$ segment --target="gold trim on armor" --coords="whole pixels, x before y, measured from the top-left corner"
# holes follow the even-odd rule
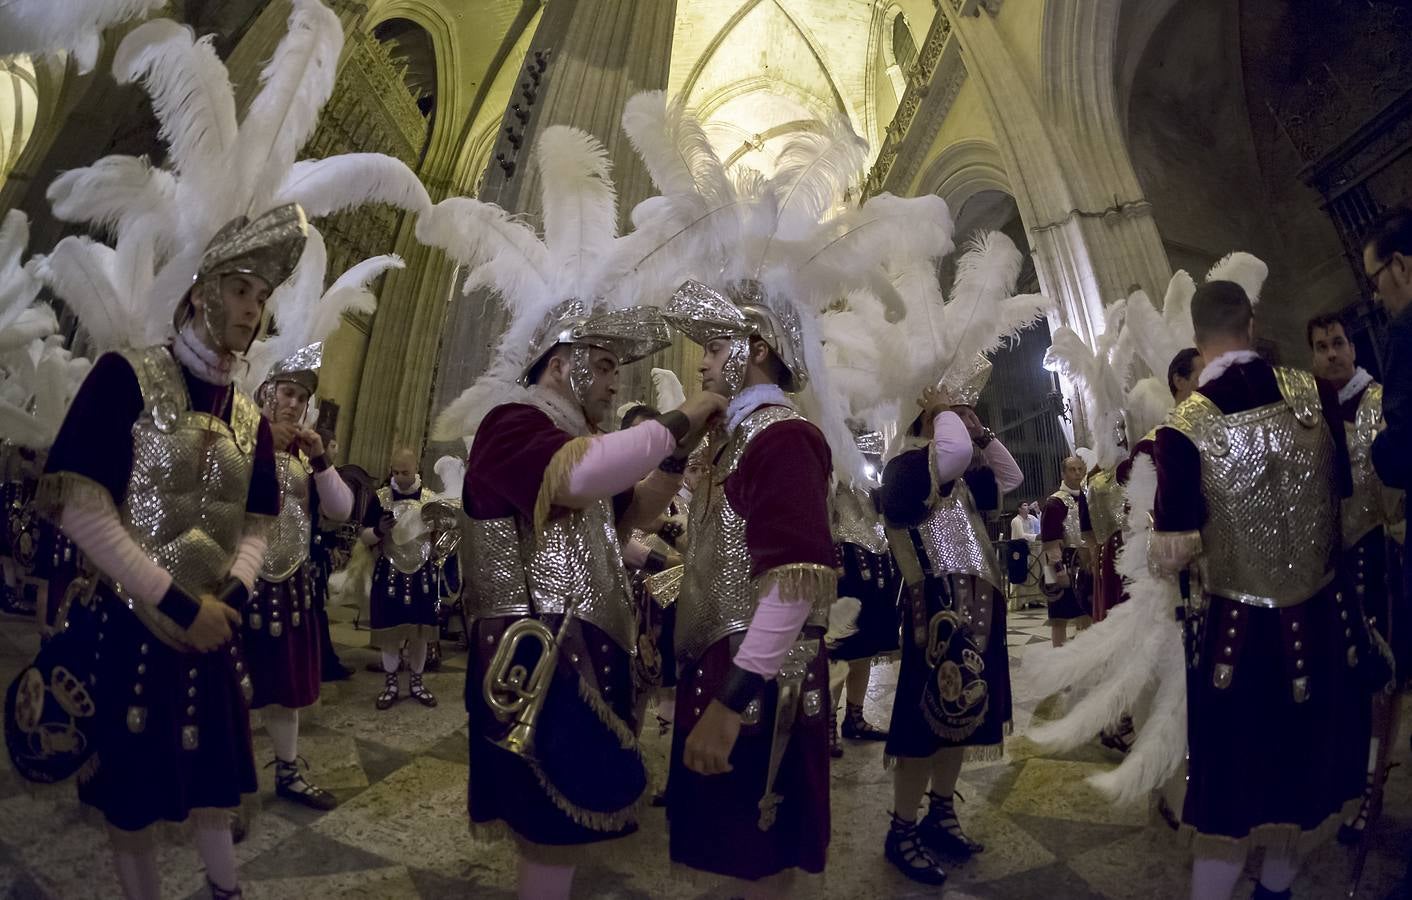
[[[573,470],[582,460],[588,451],[590,441],[588,437],[575,437],[556,451],[545,470],[534,509],[533,527],[536,538],[542,533],[549,519],[549,514],[554,504],[552,499],[567,487]]]
[[[755,579],[757,596],[762,596],[772,589],[778,587],[781,599],[787,602],[806,602],[812,605],[825,602],[831,604],[837,597],[838,572],[833,567],[810,563],[793,563],[775,567],[763,573]]]
[[[1188,566],[1202,551],[1202,536],[1200,530],[1193,530],[1178,532],[1163,532],[1154,530],[1149,532],[1148,547],[1149,569],[1155,574],[1162,576],[1171,576]]]
[[[57,524],[64,508],[71,505],[78,509],[99,512],[111,510],[116,514],[117,509],[110,491],[97,481],[75,472],[63,471],[43,474],[38,481],[33,503],[38,512]]]

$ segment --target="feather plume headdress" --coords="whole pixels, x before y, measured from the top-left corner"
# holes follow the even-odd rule
[[[7,441],[38,450],[47,448],[54,440],[70,403],[89,367],[87,359],[73,358],[65,347],[54,312],[48,305],[36,302],[41,285],[36,273],[38,260],[23,261],[29,230],[27,217],[19,210],[10,210],[0,224],[0,435]]]
[[[635,251],[623,254],[632,264],[619,275],[626,289],[660,294],[694,281],[668,304],[669,320],[696,342],[729,333],[739,339],[757,335],[770,345],[787,370],[786,389],[802,391],[801,404],[825,434],[840,470],[861,481],[866,467],[847,425],[850,403],[835,390],[825,357],[820,315],[855,290],[876,299],[856,314],[897,322],[905,312],[902,297],[882,264],[891,257],[901,269],[910,258],[932,259],[950,249],[951,220],[940,198],[903,199],[883,194],[855,207],[847,199],[857,193],[867,146],[841,118],[795,137],[782,149],[775,174],[769,180],[750,170],[727,171],[680,99],[669,105],[663,92],[647,92],[630,99],[623,117],[624,128],[661,194],[633,209]]]
[[[144,17],[164,5],[166,0],[78,0],[70,3],[58,0],[4,0],[0,5],[0,58],[21,54],[44,55],[62,51],[67,52],[74,58],[79,74],[86,74],[96,65],[103,30],[121,23]]]
[[[1092,443],[1093,465],[1106,470],[1116,466],[1126,454],[1123,430],[1126,401],[1125,391],[1131,345],[1121,339],[1128,301],[1121,300],[1105,308],[1105,331],[1098,339],[1096,348],[1091,348],[1067,325],[1056,329],[1044,358],[1044,366],[1067,380],[1080,395],[1085,420]]]
[[[621,263],[616,255],[626,245],[617,239],[616,194],[604,145],[588,133],[566,126],[551,126],[541,134],[534,149],[541,176],[543,234],[499,206],[466,197],[445,199],[418,223],[417,236],[424,244],[441,248],[469,270],[463,291],[491,288],[509,312],[509,322],[489,369],[436,417],[432,440],[468,438],[493,407],[525,398],[528,373],[556,345],[599,346],[614,351],[622,364],[640,359],[667,346],[669,339],[659,312],[619,291],[607,295],[608,274]]]
[[[260,76],[262,86],[242,120],[237,121],[233,86],[209,36],[197,39],[191,29],[165,18],[149,21],[130,32],[118,47],[112,73],[121,84],[140,80],[151,97],[163,139],[169,144],[170,169],[156,169],[143,159],[117,154],[60,175],[47,190],[54,214],[62,220],[89,224],[114,236],[112,247],[83,236],[63,239],[41,268],[46,284],[74,310],[98,350],[158,343],[168,335],[175,309],[200,271],[207,246],[227,222],[242,216],[252,219],[288,203],[299,203],[309,216],[324,216],[366,203],[384,202],[418,213],[430,209],[430,200],[416,176],[400,161],[378,154],[357,153],[295,162],[333,90],[344,35],[339,18],[318,0],[294,0],[286,34]],[[274,295],[271,309],[284,302]]]

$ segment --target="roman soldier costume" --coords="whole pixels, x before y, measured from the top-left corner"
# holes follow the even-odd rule
[[[190,818],[228,828],[227,812],[256,787],[247,708],[254,692],[238,635],[215,651],[199,652],[188,642],[186,629],[210,597],[242,609],[259,567],[280,499],[271,434],[253,402],[233,387],[229,366],[196,338],[194,305],[187,299],[178,307],[176,343],[106,354],[95,364],[54,444],[40,488],[41,505],[91,558],[98,573],[89,595],[75,600],[95,616],[88,680],[91,756],[80,773],[79,797],[100,812],[128,844],[140,840],[149,825]],[[204,313],[208,334],[224,334],[224,308],[217,279],[229,273],[250,273],[275,287],[289,276],[304,247],[306,227],[302,210],[289,204],[251,221],[236,218],[215,236],[202,258],[195,290],[206,290]]]
[[[672,860],[697,869],[753,881],[792,868],[822,872],[829,836],[828,777],[828,672],[822,639],[837,584],[828,514],[830,450],[819,430],[802,415],[784,391],[802,390],[807,380],[799,323],[786,303],[769,306],[757,286],[746,285],[735,301],[699,282],[687,282],[667,306],[667,320],[698,345],[726,337],[739,364],[727,372],[733,397],[724,431],[713,436],[711,479],[693,495],[683,585],[677,604],[675,645],[679,675],[667,800]],[[773,680],[744,670],[734,661],[765,601],[794,609],[801,624]],[[713,699],[741,715],[741,731],[731,756],[731,772],[705,776],[686,768],[683,757],[687,738]],[[751,336],[763,338],[782,363],[785,384],[743,387],[744,363]]]
[[[318,593],[327,583],[318,577],[312,556],[313,536],[321,521],[336,524],[347,519],[353,503],[352,492],[322,455],[311,459],[295,446],[275,449],[276,468],[282,500],[261,569],[242,621],[243,642],[253,685],[253,709],[276,705],[292,712],[314,704],[319,697],[322,669],[320,628],[315,609],[324,602]],[[273,366],[259,392],[268,400],[280,383],[296,384],[311,399],[318,388],[318,370],[322,360],[322,342],[313,343]],[[317,809],[331,809],[336,802],[330,793],[309,783],[298,770],[294,749],[276,746],[276,794]],[[297,736],[297,717],[290,725],[290,738]],[[265,723],[274,732],[271,720]]]
[[[1337,820],[1344,806],[1362,795],[1367,747],[1367,728],[1349,733],[1346,711],[1367,704],[1357,669],[1375,651],[1368,645],[1358,594],[1337,575],[1340,484],[1347,490],[1346,442],[1336,401],[1320,395],[1311,375],[1272,367],[1245,351],[1208,361],[1198,392],[1175,410],[1156,437],[1157,488],[1152,556],[1169,571],[1200,562],[1199,624],[1189,661],[1189,781],[1182,821],[1196,833],[1196,856],[1228,857],[1231,846],[1265,845],[1287,855],[1304,849]],[[1252,747],[1281,747],[1256,768],[1246,764]]]
[[[1093,611],[1093,581],[1091,567],[1086,558],[1096,543],[1087,499],[1082,488],[1070,488],[1061,485],[1044,503],[1041,514],[1041,538],[1046,554],[1045,588],[1048,604],[1049,624],[1073,622],[1085,624],[1091,620]]]
[[[634,674],[639,627],[622,551],[623,536],[656,520],[679,487],[686,460],[674,458],[690,426],[684,412],[673,411],[618,432],[603,433],[590,415],[598,372],[591,363],[596,351],[608,350],[622,366],[666,348],[670,339],[658,309],[609,302],[595,268],[568,261],[612,262],[612,230],[564,228],[560,216],[575,208],[616,222],[602,145],[578,129],[556,126],[545,130],[534,150],[544,176],[545,238],[518,224],[515,232],[536,267],[527,279],[523,270],[486,266],[511,318],[492,367],[441,415],[433,439],[472,435],[462,496],[466,519],[463,531],[469,658],[465,697],[470,729],[469,817],[474,830],[509,831],[533,874],[542,865],[572,865],[600,843],[635,831],[648,776],[638,747]],[[456,197],[439,205],[422,231],[468,267],[493,258],[496,207]],[[567,391],[540,380],[557,353],[568,363]],[[521,880],[521,893],[532,894],[535,888]]]

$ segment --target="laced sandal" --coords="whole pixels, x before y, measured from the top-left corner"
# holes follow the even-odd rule
[[[850,703],[847,708],[842,727],[842,735],[845,739],[867,741],[886,741],[889,737],[889,733],[872,725],[866,721],[863,715],[863,709],[861,705],[856,706]]]
[[[243,893],[238,885],[234,888],[229,890],[221,888],[212,881],[208,876],[206,880],[208,888],[211,894],[212,900],[243,900]]]
[[[337,805],[337,800],[331,792],[313,785],[304,777],[299,768],[301,764],[307,769],[307,762],[299,757],[294,763],[276,759],[274,763],[276,770],[276,795],[316,810],[325,811],[334,809]]]
[[[409,680],[409,695],[428,708],[437,706],[437,698],[423,685],[423,677],[421,673],[411,673]]]
[[[424,667],[424,671],[438,671],[442,663],[442,654],[440,640],[429,642],[427,658]]]
[[[672,726],[672,722],[660,715],[656,715],[657,733],[659,737],[667,735],[671,730]]]
[[[1255,889],[1252,895],[1252,900],[1292,900],[1292,889],[1288,889],[1278,892],[1270,890],[1257,882]]]
[[[378,710],[386,710],[398,701],[400,690],[398,673],[385,673],[385,686],[382,692],[376,698],[375,705]]]
[[[891,825],[885,843],[885,857],[902,874],[913,881],[933,886],[940,886],[946,881],[947,872],[922,840],[917,823],[904,821],[894,813],[891,818]]]
[[[944,797],[933,792],[927,792],[930,803],[927,814],[918,825],[919,835],[931,850],[939,854],[961,857],[968,857],[984,850],[984,845],[972,839],[964,833],[956,816],[953,797]]]
[[[837,708],[833,707],[830,711],[829,718],[829,754],[832,759],[838,759],[844,757],[844,751],[839,740],[839,732],[837,716]]]

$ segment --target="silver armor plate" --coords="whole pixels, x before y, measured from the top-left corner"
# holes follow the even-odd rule
[[[1277,367],[1275,372],[1284,400],[1227,416],[1199,392],[1173,410],[1167,423],[1191,439],[1201,454],[1201,487],[1207,518],[1201,530],[1203,579],[1209,591],[1254,606],[1275,608],[1299,605],[1329,583],[1340,548],[1337,536],[1338,499],[1332,439],[1322,418],[1317,388],[1311,374]]]
[[[420,535],[402,544],[395,543],[390,534],[384,542],[383,551],[394,569],[404,574],[415,574],[431,559],[432,535],[429,530],[424,530]],[[392,512],[398,521],[413,510],[421,508],[423,501],[419,498],[406,498],[394,500],[391,489],[385,486],[377,490],[378,500],[384,510]]]
[[[312,533],[311,492],[311,471],[300,455],[276,452],[276,462],[281,491],[281,507],[271,531],[269,545],[262,564],[260,579],[270,583],[283,582],[295,573],[308,557]]]
[[[980,578],[999,590],[1003,590],[998,564],[990,542],[986,540],[983,526],[970,491],[964,480],[957,478],[948,497],[933,497],[929,515],[917,528],[934,573],[939,574],[967,574]]]
[[[738,468],[750,443],[773,424],[804,418],[789,407],[764,406],[747,416],[729,436],[712,470],[708,484],[693,495],[689,515],[689,535],[682,588],[677,604],[676,649],[680,660],[694,660],[720,638],[747,629],[758,604],[758,591],[750,575],[751,561],[746,540],[745,519],[732,507],[725,493],[725,482]],[[816,604],[805,624],[827,626],[828,604]]]

